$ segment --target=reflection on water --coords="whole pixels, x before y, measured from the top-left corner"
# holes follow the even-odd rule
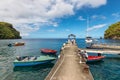
[[[45,63],[47,64],[42,64],[34,66],[28,66],[18,67],[14,67],[13,71],[14,69],[14,72],[18,72],[16,71],[21,72],[27,72],[25,71],[29,72],[38,70],[41,71],[39,70],[49,68],[53,67],[54,64],[52,63]]]
[[[54,65],[55,64],[51,63],[49,64],[40,65],[25,67],[16,67],[13,69],[13,73],[11,74],[12,76],[12,80],[44,80],[45,76],[46,77],[50,70]],[[6,80],[11,78],[11,76],[10,76],[6,78]]]

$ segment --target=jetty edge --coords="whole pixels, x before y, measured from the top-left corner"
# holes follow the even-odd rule
[[[82,55],[78,55],[78,51],[79,49],[75,41],[73,42],[72,42],[68,40],[68,42],[63,44],[62,49],[61,47],[61,51],[57,61],[53,68],[51,69],[50,73],[46,76],[45,80],[94,80],[94,79],[89,69],[89,67],[85,62],[81,63],[79,62],[85,60],[80,56]]]
[[[81,49],[84,50],[88,52],[95,53],[108,54],[114,54],[119,55],[120,54],[120,50],[116,50],[108,49]]]

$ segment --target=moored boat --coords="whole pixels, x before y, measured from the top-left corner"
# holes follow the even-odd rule
[[[29,56],[24,56],[20,57],[16,57],[16,60],[12,63],[14,63],[14,66],[32,66],[40,64],[48,63],[56,59],[55,57],[46,56],[42,56],[36,57],[38,56],[31,56],[33,57]]]
[[[86,43],[86,48],[91,48],[93,44],[93,40],[92,37],[86,37],[85,41]]]
[[[88,56],[87,62],[95,62],[103,60],[105,57],[106,56]]]
[[[26,44],[23,42],[17,42],[12,45],[17,46],[21,46]]]
[[[48,54],[56,54],[58,52],[56,50],[48,49],[41,49],[41,53]]]
[[[23,42],[16,42],[14,43],[9,43],[8,45],[9,47],[16,46],[22,46],[26,44]]]

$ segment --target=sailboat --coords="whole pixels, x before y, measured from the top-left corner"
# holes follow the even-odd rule
[[[88,32],[86,29],[86,37],[85,41],[86,45],[86,48],[91,48],[93,44],[93,40],[91,36],[88,36]],[[89,18],[87,18],[87,28],[88,30],[89,24]]]

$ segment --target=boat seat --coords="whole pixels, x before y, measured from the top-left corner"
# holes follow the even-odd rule
[[[36,60],[38,58],[35,56],[33,57],[31,57],[30,60]]]
[[[28,61],[29,59],[29,57],[27,57],[22,60],[23,61]]]
[[[15,58],[19,61],[21,61],[23,59],[19,56],[18,56]]]

